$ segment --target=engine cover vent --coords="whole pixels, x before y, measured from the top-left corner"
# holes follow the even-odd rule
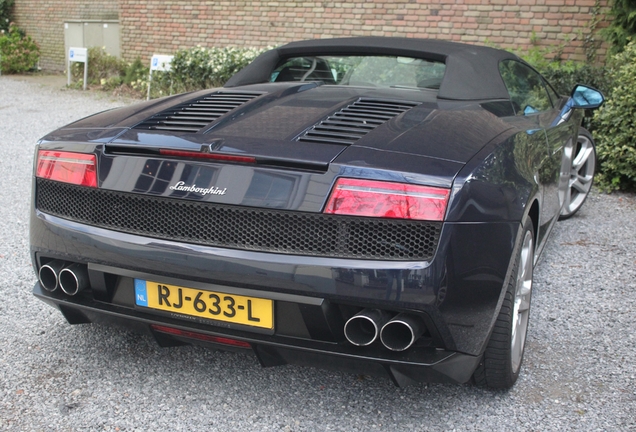
[[[249,101],[263,94],[264,93],[246,92],[216,92],[198,99],[192,100],[160,112],[149,118],[136,126],[135,129],[162,130],[177,132],[185,132],[196,133],[220,117],[237,108]]]
[[[418,105],[418,102],[384,100],[362,98],[326,118],[299,136],[296,140],[304,142],[333,143],[350,145],[380,125]]]

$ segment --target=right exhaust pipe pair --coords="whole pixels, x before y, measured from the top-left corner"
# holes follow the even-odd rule
[[[392,318],[388,312],[377,309],[365,309],[354,316],[347,321],[344,328],[345,336],[350,343],[357,346],[366,346],[371,344],[379,338],[382,344],[387,348],[393,351],[403,351],[411,347],[415,342],[425,331],[426,327],[421,318],[417,316],[405,313],[401,313]]]
[[[89,279],[86,265],[75,263],[71,263],[59,260],[55,260],[41,266],[38,275],[41,286],[47,291],[54,292],[59,286],[65,294],[73,296],[89,285]]]

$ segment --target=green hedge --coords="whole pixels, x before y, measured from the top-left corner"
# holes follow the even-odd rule
[[[207,48],[196,46],[198,47],[176,51],[172,64],[172,69],[169,75],[172,80],[173,89],[178,92],[196,90],[222,86],[231,76],[246,66],[258,55],[265,50],[249,48],[235,48],[231,47],[221,48]]]
[[[8,32],[12,18],[12,12],[14,4],[14,0],[0,0],[0,34]]]
[[[606,97],[606,103],[597,111],[587,111],[582,125],[592,132],[595,139],[598,163],[597,168],[596,184],[606,191],[619,190],[636,191],[636,40],[623,47],[624,51],[615,55],[604,65],[596,65],[587,63],[563,62],[559,60],[559,50],[554,48],[542,49],[532,49],[526,53],[518,54],[541,72],[560,94],[569,94],[576,84],[585,84],[596,88],[603,92]]]
[[[597,129],[595,134],[597,155],[600,166],[600,174],[598,178],[601,185],[610,190],[618,189],[636,191],[636,40],[624,47],[624,51],[612,57],[611,62],[610,78],[615,84],[608,94],[605,104],[595,113],[594,120]]]
[[[564,46],[552,47],[532,47],[529,51],[521,53],[517,52],[515,53],[521,57],[537,69],[554,87],[557,92],[562,95],[569,95],[576,84],[584,84],[595,88],[607,95],[611,90],[613,85],[611,77],[607,66],[603,65],[561,60],[562,50]],[[583,126],[592,132],[595,130],[596,126],[593,120],[594,115],[593,111],[586,111],[583,122]]]
[[[34,41],[15,25],[10,24],[8,31],[3,31],[0,35],[0,69],[2,73],[9,74],[23,73],[31,70],[35,68],[39,59],[40,52],[38,46]]]
[[[92,47],[88,49],[88,62],[87,85],[109,90],[124,83],[123,79],[129,66],[125,61],[109,54],[103,48],[97,47]],[[72,75],[77,86],[83,86],[83,80],[85,63],[73,62],[71,68]]]
[[[153,72],[151,88],[151,97],[158,97],[178,93],[222,86],[230,77],[251,62],[262,50],[250,48],[206,48],[198,46],[194,48],[180,50],[174,53],[170,72]],[[137,97],[146,96],[148,87],[149,68],[138,59],[131,63],[126,62],[108,54],[101,48],[88,48],[88,86],[108,91],[115,90],[120,93],[124,93]],[[84,64],[76,63],[72,67],[72,73],[75,82],[74,86],[81,87],[83,78]]]

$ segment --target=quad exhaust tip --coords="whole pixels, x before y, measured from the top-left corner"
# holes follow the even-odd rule
[[[389,312],[377,309],[366,309],[353,316],[345,323],[344,330],[345,337],[350,343],[356,346],[367,346],[379,339],[384,346],[389,350],[398,352],[406,350],[412,346],[426,331],[426,327],[422,319],[415,315],[404,313],[399,314],[391,319],[391,315]]]
[[[357,346],[366,346],[372,344],[379,336],[381,328],[389,320],[390,316],[387,312],[377,309],[365,309],[348,320],[345,324],[344,330],[345,336],[350,343]]]
[[[90,284],[86,265],[77,263],[71,263],[59,260],[54,260],[41,266],[38,274],[38,278],[42,287],[49,292],[54,292],[59,288],[68,295],[73,296],[89,286]]]
[[[88,271],[86,265],[75,263],[61,270],[58,278],[60,287],[64,293],[74,296],[89,285]]]
[[[46,290],[50,292],[55,292],[59,285],[59,273],[69,264],[59,260],[55,260],[41,266],[38,274],[38,278],[42,287]]]
[[[380,334],[380,340],[385,347],[393,351],[403,351],[411,347],[415,342],[425,331],[426,327],[422,319],[414,315],[402,313],[398,315],[382,327]]]

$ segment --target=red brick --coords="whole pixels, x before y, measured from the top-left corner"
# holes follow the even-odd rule
[[[64,1],[16,0],[15,15],[17,23],[39,43],[42,52],[41,67],[48,69],[64,69],[65,63],[63,24],[65,20],[98,19],[119,19],[121,48],[124,58],[129,61],[139,56],[145,62],[153,52],[169,53],[178,49],[196,46],[245,46],[262,47],[276,45],[292,40],[319,37],[326,37],[400,34],[409,37],[430,37],[482,43],[509,44],[521,50],[529,48],[528,36],[533,30],[541,35],[541,44],[557,43],[565,35],[589,32],[588,25],[597,0],[437,0],[372,0],[343,3],[322,2],[198,0],[68,0]],[[582,45],[570,43],[564,58],[586,57]],[[609,0],[599,0],[602,11],[607,10]],[[501,32],[514,32],[517,36],[500,36]],[[604,44],[598,51],[602,56],[608,49]],[[607,27],[607,21],[600,21],[598,28]]]

